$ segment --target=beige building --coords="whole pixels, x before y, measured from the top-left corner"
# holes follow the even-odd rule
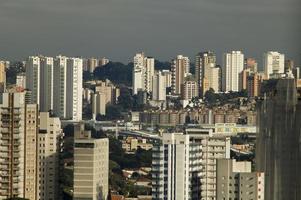
[[[87,62],[87,67],[90,73],[93,73],[95,69],[98,65],[98,60],[95,58],[89,58]]]
[[[0,92],[4,92],[6,87],[6,62],[2,61],[0,61]]]
[[[241,200],[251,200],[249,199],[258,200],[264,200],[264,173],[258,172],[251,172],[251,162],[237,162],[236,160],[226,159],[217,159],[217,196],[216,200],[223,200],[227,199],[227,200],[231,199],[236,200],[234,199]]]
[[[74,138],[75,136],[74,145],[74,187],[73,200],[81,200],[85,199],[94,200],[106,200],[108,193],[108,189],[109,159],[109,142],[107,138],[96,139],[91,137],[91,131],[84,131],[84,124],[77,124],[75,127]]]
[[[181,96],[182,100],[190,100],[195,97],[198,97],[198,86],[196,81],[185,81],[181,86],[182,90],[181,88]]]
[[[107,114],[106,113],[106,97],[105,93],[98,92],[96,93],[92,93],[91,96],[92,111],[93,119],[95,119],[98,114],[103,115]]]
[[[190,62],[188,57],[185,57],[181,55],[178,55],[177,58],[172,60],[171,66],[171,70],[172,76],[171,85],[172,93],[175,94],[181,94],[181,85],[184,83],[186,75],[190,72],[189,71]]]
[[[106,97],[105,100],[106,104],[116,104],[120,95],[120,89],[113,85],[109,80],[104,80],[106,81],[97,81],[95,84],[95,90],[96,94],[98,92],[104,93]]]
[[[36,104],[25,104],[25,93],[3,93],[2,102],[0,105],[0,124],[1,128],[0,141],[0,199],[4,199],[16,197],[27,198],[25,199],[36,200],[37,198],[37,169],[36,165],[37,161],[37,135],[38,113],[38,108]]]
[[[146,139],[141,139],[130,137],[126,138],[126,139],[122,141],[122,148],[127,152],[129,152],[137,150],[139,148],[146,150],[150,150],[153,146],[150,142],[149,144]]]
[[[48,112],[41,112],[39,122],[40,120],[38,139],[38,174],[37,179],[38,185],[38,200],[54,200],[59,199],[59,187],[58,183],[59,175],[59,155],[61,148],[63,133],[61,127],[61,123],[58,117],[50,117]]]

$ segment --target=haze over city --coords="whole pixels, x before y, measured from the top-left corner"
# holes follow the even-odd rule
[[[71,56],[105,56],[116,61],[128,62],[137,51],[144,51],[158,59],[167,61],[178,54],[193,56],[200,50],[213,50],[219,55],[230,50],[243,50],[247,56],[255,57],[261,62],[263,53],[269,50],[275,50],[280,51],[299,62],[300,49],[298,44],[295,40],[300,33],[300,4],[298,0],[255,0],[251,1],[235,0],[222,1],[218,0],[189,0],[185,1],[179,0],[95,0],[82,1],[78,0],[29,0],[25,1],[12,0],[0,2],[0,22],[1,28],[0,37],[1,57],[10,60],[21,60],[30,55],[38,54],[55,55],[60,53]]]

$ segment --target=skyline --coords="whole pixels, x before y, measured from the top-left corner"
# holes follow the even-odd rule
[[[297,21],[301,14],[297,12],[301,7],[297,0],[272,0],[247,2],[235,0],[225,2],[198,0],[181,1],[177,0],[168,0],[164,1],[130,0],[126,2],[118,0],[106,1],[101,2],[94,0],[82,2],[78,0],[67,0],[63,1],[55,0],[46,0],[42,1],[30,0],[23,2],[14,0],[7,2],[0,2],[0,26],[5,27],[0,33],[1,59],[16,60],[21,60],[30,55],[40,54],[49,55],[65,54],[69,56],[100,57],[104,56],[114,61],[129,62],[136,52],[143,51],[159,60],[168,61],[179,53],[193,58],[198,51],[212,50],[218,55],[231,50],[242,50],[247,57],[254,57],[262,63],[262,54],[267,51],[272,50],[278,51],[295,60],[299,65],[301,51],[296,42],[297,36],[300,32],[300,26]],[[221,56],[218,56],[218,62],[221,63]],[[142,34],[136,34],[138,29]]]

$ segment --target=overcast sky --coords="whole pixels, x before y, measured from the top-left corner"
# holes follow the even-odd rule
[[[0,0],[0,58],[12,60],[21,60],[30,55],[41,54],[53,56],[60,53],[69,56],[100,57],[104,56],[116,61],[128,62],[137,51],[144,51],[148,55],[161,60],[169,60],[177,54],[182,54],[193,57],[198,51],[211,50],[215,51],[220,59],[223,52],[231,50],[241,50],[249,57],[255,57],[261,61],[263,52],[270,50],[276,50],[284,53],[290,58],[299,59],[301,54],[300,45],[301,27],[301,0]]]

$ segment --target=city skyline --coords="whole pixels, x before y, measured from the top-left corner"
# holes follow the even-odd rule
[[[291,56],[290,58],[300,62],[300,49],[295,41],[300,30],[298,23],[300,6],[298,0],[291,0],[257,1],[247,2],[232,0],[226,3],[214,1],[202,1],[191,0],[184,2],[176,0],[168,0],[163,2],[140,0],[131,0],[126,3],[119,0],[102,2],[92,0],[88,2],[74,1],[66,0],[62,2],[56,0],[50,1],[42,1],[30,0],[25,3],[14,0],[0,3],[0,25],[6,28],[0,33],[1,45],[3,49],[1,58],[11,60],[19,60],[29,55],[40,53],[50,55],[63,53],[69,56],[82,55],[86,57],[106,56],[113,60],[125,62],[130,61],[135,52],[144,51],[160,60],[170,60],[174,55],[183,54],[191,57],[201,50],[214,50],[218,55],[231,50],[242,50],[246,56],[259,58],[263,52],[276,50]],[[141,34],[135,34],[137,29],[141,31]],[[180,31],[179,26],[183,26]],[[14,48],[17,43],[18,48]]]

